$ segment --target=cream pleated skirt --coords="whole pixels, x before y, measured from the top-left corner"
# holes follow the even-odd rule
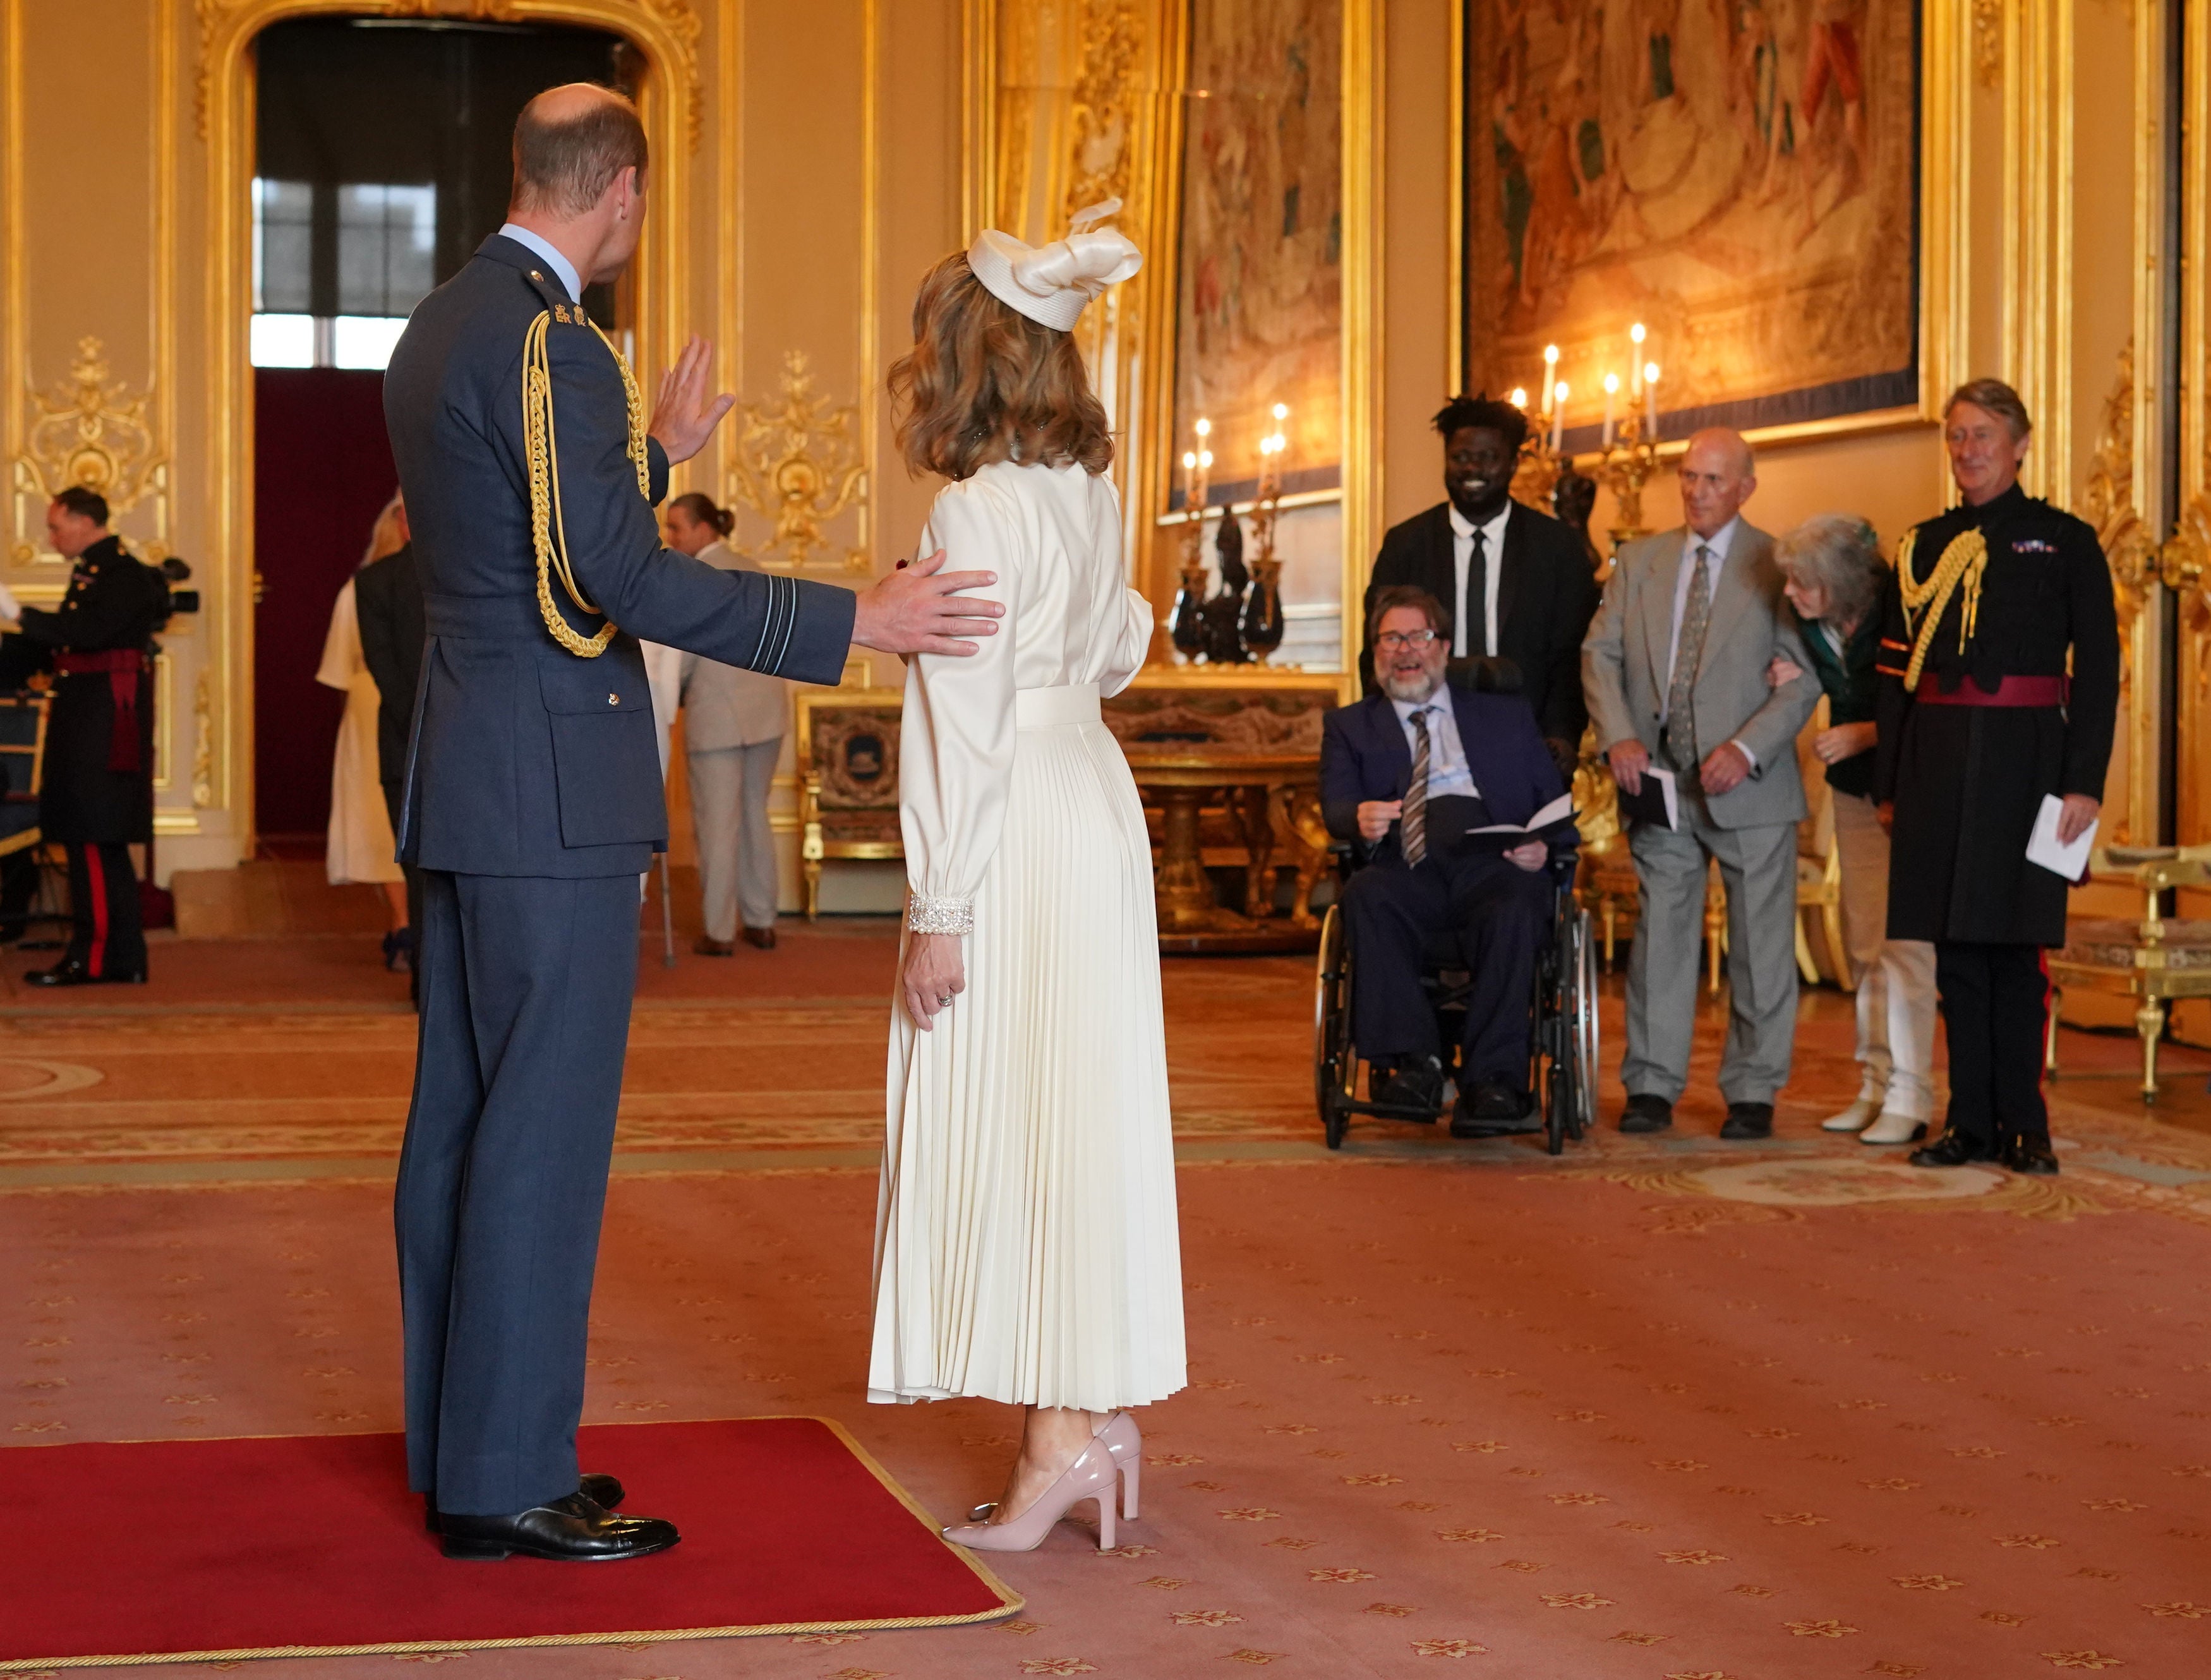
[[[869,1399],[887,1402],[964,1396],[1099,1411],[1160,1399],[1186,1383],[1177,1215],[1150,851],[1139,796],[1117,741],[1099,720],[1094,686],[1020,692],[1017,743],[1002,837],[974,902],[964,993],[922,1033],[894,1000],[888,1062],[887,1148],[879,1199]]]

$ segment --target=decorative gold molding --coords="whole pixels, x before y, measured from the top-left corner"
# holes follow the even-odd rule
[[[627,37],[657,57],[663,74],[672,69],[684,77],[688,149],[695,156],[703,136],[703,94],[699,63],[701,21],[687,0],[633,0],[630,5],[556,0],[308,0],[296,5],[283,0],[194,0],[200,33],[199,65],[195,82],[195,122],[199,138],[208,140],[215,89],[214,67],[227,41],[242,27],[249,38],[278,17],[254,18],[262,12],[293,15],[329,12],[485,22],[572,22],[603,27]]]
[[[1973,43],[1973,65],[1975,79],[1982,87],[1995,87],[2002,76],[2004,64],[2004,0],[1972,0],[1972,20]]]
[[[2136,406],[2132,342],[2121,352],[2117,377],[2103,408],[2102,432],[2084,489],[2081,513],[2096,529],[2112,575],[2122,654],[2118,734],[2113,755],[2123,777],[2123,798],[2105,797],[2110,842],[2123,844],[2154,844],[2158,839],[2161,737],[2157,626],[2160,577],[2159,548],[2154,533],[2141,517],[2135,500]]]
[[[27,393],[35,411],[17,465],[30,473],[48,498],[70,486],[82,486],[104,496],[114,512],[128,511],[147,494],[161,495],[167,487],[162,457],[147,414],[154,395],[149,390],[133,394],[126,381],[112,379],[103,342],[97,335],[80,337],[68,378],[55,382],[47,393]]]
[[[857,405],[832,406],[831,398],[816,395],[805,353],[789,350],[778,396],[772,402],[742,404],[730,480],[730,497],[773,523],[772,534],[760,548],[739,551],[763,564],[801,570],[812,554],[832,546],[821,528],[849,507],[865,505],[869,481],[858,438],[860,415]],[[848,550],[843,562],[847,571],[870,571],[871,556],[863,544]]]
[[[2175,838],[2181,844],[2201,843],[2211,835],[2211,301],[2202,279],[2211,257],[2211,126],[2200,115],[2211,106],[2211,9],[2192,3],[2184,9],[2180,88],[2160,108],[2183,119],[2179,161],[2181,198],[2178,251],[2169,259],[2182,263],[2178,357],[2179,522],[2160,559],[2163,581],[2174,592],[2179,615],[2176,762]]]
[[[1920,383],[1918,420],[1938,423],[1947,394],[1971,376],[1970,354],[1972,149],[1970,139],[1973,69],[1967,48],[1966,0],[1923,0],[1922,40]],[[1854,429],[1877,429],[1899,417],[1867,414]]]
[[[1081,64],[1072,90],[1070,178],[1061,208],[1063,217],[1106,199],[1130,196],[1134,101],[1142,57],[1142,22],[1134,0],[1082,0],[1078,14]]]
[[[215,804],[214,771],[215,746],[209,671],[203,666],[199,673],[195,687],[194,713],[194,751],[191,790],[192,805],[197,808],[209,808]]]
[[[1384,153],[1381,106],[1385,86],[1384,8],[1380,0],[1344,0],[1342,15],[1342,525],[1339,618],[1341,670],[1356,670],[1363,633],[1360,610],[1368,570],[1383,534],[1380,436],[1383,394]]]

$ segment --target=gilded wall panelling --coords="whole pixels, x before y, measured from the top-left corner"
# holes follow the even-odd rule
[[[2161,589],[2158,539],[2135,504],[2136,408],[2132,344],[2121,355],[2118,376],[2104,405],[2102,434],[2092,462],[2081,512],[2095,528],[2111,567],[2120,632],[2122,659],[2118,728],[2105,793],[2103,837],[2109,843],[2157,844],[2160,830],[2160,764],[2162,752],[2160,611]]]
[[[858,405],[835,406],[830,397],[816,394],[807,356],[800,350],[787,351],[783,380],[773,400],[740,405],[728,500],[741,504],[773,526],[765,543],[740,552],[766,567],[797,571],[815,555],[833,547],[822,528],[848,509],[865,510],[869,480],[859,441],[863,428]],[[872,571],[872,554],[863,541],[842,555],[843,570],[861,574]]]
[[[2211,842],[2211,302],[2202,280],[2211,259],[2211,126],[2200,118],[2211,106],[2211,17],[2203,5],[2185,8],[2179,112],[2198,113],[2198,120],[2183,124],[2180,150],[2180,272],[2190,280],[2181,289],[2179,367],[2180,512],[2178,528],[2161,554],[2164,582],[2174,592],[2178,615],[2177,739],[2176,837],[2182,844]],[[2211,914],[2211,904],[2197,903],[2192,914]]]

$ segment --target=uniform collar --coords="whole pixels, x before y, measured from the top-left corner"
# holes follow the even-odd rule
[[[1958,510],[1968,525],[1975,527],[1984,525],[1993,520],[2020,511],[2028,499],[2022,486],[2015,482],[1999,496],[1978,506],[1961,503]]]
[[[497,234],[521,245],[544,262],[565,287],[571,302],[580,302],[582,289],[578,275],[572,263],[553,245],[536,233],[510,221],[503,224]]]
[[[120,558],[123,551],[120,537],[112,534],[89,546],[72,562],[73,567],[82,567]]]

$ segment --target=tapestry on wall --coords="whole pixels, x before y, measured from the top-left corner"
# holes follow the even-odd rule
[[[1917,401],[1917,0],[1467,0],[1465,341],[1470,386],[1542,393],[1546,344],[1560,346],[1566,446],[1595,447],[1608,372],[1629,385],[1632,323],[1647,326],[1646,357],[1660,365],[1661,431],[1669,438],[1708,423],[1753,426],[1818,421]]]
[[[1275,432],[1275,404],[1286,406],[1284,491],[1335,487],[1342,474],[1341,0],[1193,0],[1190,76],[1181,178],[1173,457],[1196,447],[1196,421],[1210,420],[1211,503],[1249,499],[1261,474],[1260,440]],[[1182,475],[1176,473],[1169,506],[1183,505]]]

